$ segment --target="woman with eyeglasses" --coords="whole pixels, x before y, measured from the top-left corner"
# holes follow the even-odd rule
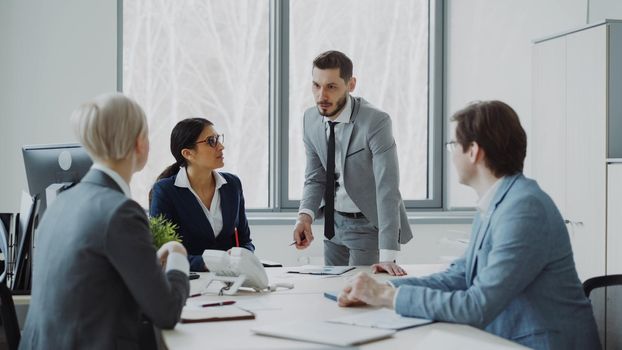
[[[226,250],[238,246],[254,251],[245,211],[244,200],[240,179],[232,174],[215,170],[224,167],[224,135],[217,133],[212,123],[204,118],[187,118],[178,123],[171,132],[170,149],[176,161],[159,175],[150,195],[150,216],[156,216],[161,214],[178,226],[178,232],[187,251],[191,271],[207,271],[201,255],[205,249]]]

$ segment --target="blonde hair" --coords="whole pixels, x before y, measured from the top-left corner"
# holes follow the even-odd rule
[[[135,146],[137,138],[147,131],[147,123],[145,115],[142,109],[136,102],[120,93],[114,93],[97,96],[94,100],[83,104],[74,111],[71,117],[75,132],[80,142],[91,156],[97,160],[110,161],[117,161],[127,158]]]

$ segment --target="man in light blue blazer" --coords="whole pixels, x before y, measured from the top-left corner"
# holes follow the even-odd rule
[[[446,271],[421,278],[406,278],[393,280],[388,284],[380,284],[367,275],[360,275],[346,286],[338,299],[341,306],[365,303],[393,308],[401,315],[468,324],[534,349],[601,349],[590,301],[584,295],[575,267],[570,241],[562,217],[550,197],[542,191],[536,182],[523,176],[522,172],[526,149],[526,135],[514,110],[500,100],[473,103],[454,115],[453,120],[456,124],[455,139],[447,143],[461,183],[473,188],[479,196],[478,209],[472,228],[472,236],[464,257],[455,261]]]

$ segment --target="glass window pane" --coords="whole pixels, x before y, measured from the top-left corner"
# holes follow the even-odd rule
[[[222,170],[236,174],[242,179],[247,208],[268,207],[269,161],[269,117],[268,113],[269,91],[269,0],[203,0],[199,1],[145,0],[123,0],[123,91],[136,100],[145,110],[150,126],[151,153],[145,169],[135,175],[132,181],[133,196],[142,205],[147,206],[147,194],[159,173],[174,161],[169,149],[171,130],[179,120],[190,117],[204,117],[213,122],[217,131],[226,135],[225,166]]]
[[[392,116],[394,135],[398,150],[400,170],[400,189],[404,200],[417,200],[428,199],[428,48],[428,0],[320,0],[312,1],[292,0],[290,4],[289,101],[289,180],[288,199],[295,200],[301,199],[304,177],[305,157],[301,126],[303,111],[314,104],[311,92],[311,72],[313,59],[321,52],[332,49],[342,51],[352,59],[357,85],[353,95],[362,97]]]

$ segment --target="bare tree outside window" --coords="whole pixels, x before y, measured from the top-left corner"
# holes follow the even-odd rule
[[[171,130],[178,121],[190,117],[204,117],[213,122],[217,131],[226,135],[224,171],[232,172],[240,177],[244,188],[247,207],[268,207],[269,161],[269,110],[269,0],[123,0],[123,91],[138,102],[145,110],[150,126],[151,153],[145,169],[133,177],[132,184],[133,197],[143,206],[147,207],[147,195],[158,174],[174,161],[169,149]]]
[[[393,131],[397,146],[400,169],[400,188],[403,198],[407,200],[428,199],[428,43],[428,0],[290,0],[289,45],[290,49],[289,68],[289,200],[301,199],[304,176],[305,153],[302,138],[302,116],[305,109],[314,105],[311,90],[312,61],[319,53],[328,50],[341,50],[352,59],[358,83],[353,95],[360,96],[387,113],[392,117]]]
[[[268,208],[270,195],[270,137],[278,137],[278,130],[270,130],[270,88],[271,84],[270,57],[282,54],[270,51],[270,0],[123,0],[123,91],[144,106],[150,126],[151,154],[145,169],[133,177],[132,184],[133,197],[143,206],[147,207],[147,195],[158,174],[174,161],[169,151],[170,133],[177,121],[190,117],[204,117],[214,122],[217,132],[226,134],[224,171],[232,172],[242,178],[247,208]],[[285,199],[300,200],[304,178],[305,157],[301,131],[303,110],[314,105],[311,92],[311,71],[313,58],[324,51],[333,49],[343,51],[353,60],[357,85],[354,95],[361,96],[391,115],[400,165],[400,189],[405,200],[427,200],[431,195],[428,174],[432,161],[428,153],[430,140],[428,107],[429,59],[429,0],[290,0],[276,5],[287,4],[289,23],[279,27],[288,30],[288,62],[289,89],[276,99],[289,98],[287,114],[271,118],[289,118],[288,137],[284,141],[289,157],[285,159],[276,158],[276,169],[285,168],[288,174]]]

